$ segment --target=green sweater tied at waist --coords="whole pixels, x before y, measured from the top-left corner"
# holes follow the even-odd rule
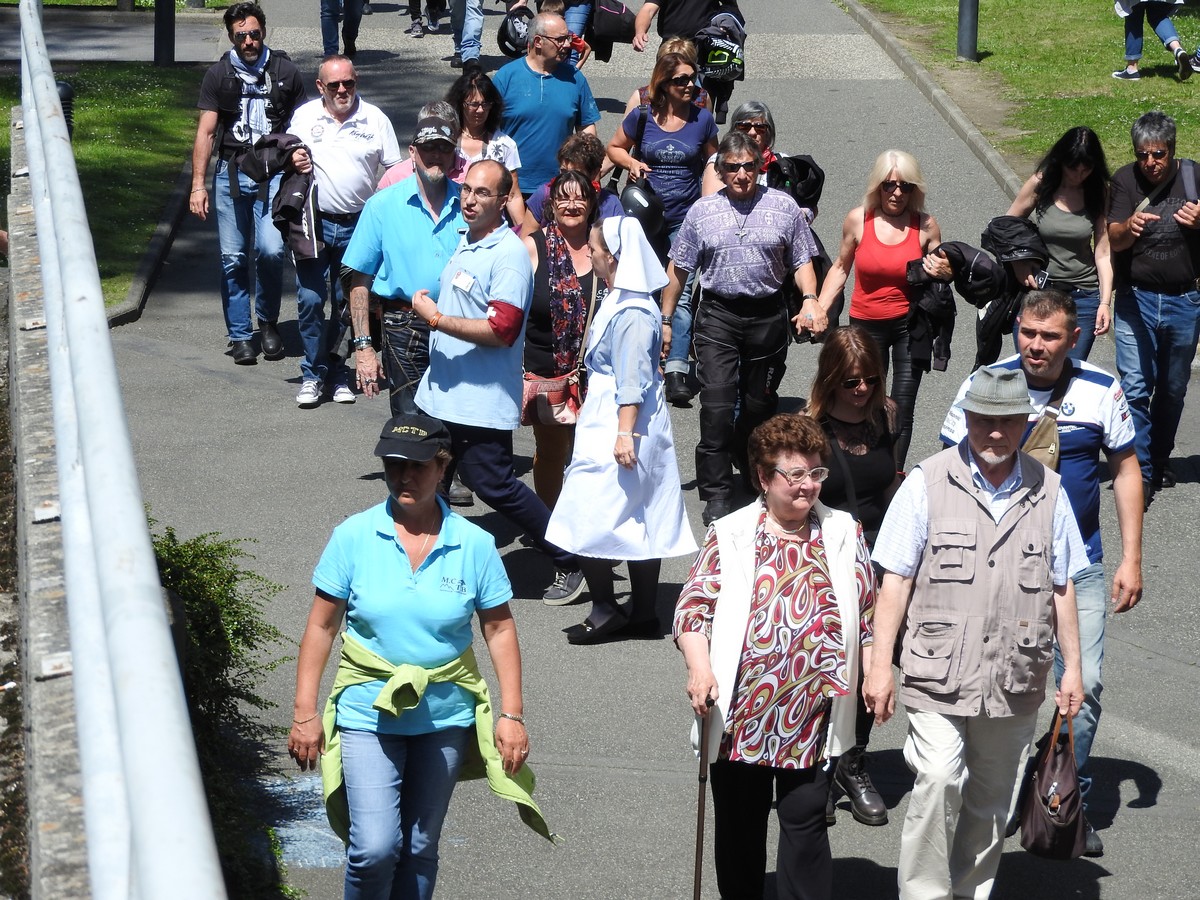
[[[521,820],[540,835],[553,841],[559,840],[549,829],[542,813],[532,797],[536,778],[527,764],[512,775],[506,773],[494,741],[492,712],[487,685],[479,671],[473,648],[469,646],[460,656],[448,663],[431,669],[409,664],[396,666],[368,649],[348,634],[343,634],[343,645],[333,688],[327,701],[322,720],[326,747],[320,761],[327,817],[334,832],[348,845],[350,816],[343,775],[339,730],[336,724],[336,701],[347,687],[374,681],[386,682],[373,704],[374,709],[396,716],[418,705],[430,682],[452,682],[470,693],[474,699],[476,742],[469,742],[458,778],[462,781],[486,777],[492,793],[517,804]]]

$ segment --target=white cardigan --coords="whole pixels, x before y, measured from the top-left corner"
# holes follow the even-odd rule
[[[710,643],[710,660],[718,690],[718,699],[708,714],[712,719],[709,734],[708,759],[716,762],[733,694],[749,619],[755,567],[755,530],[763,508],[759,500],[715,521],[721,570],[719,595],[714,610]],[[825,748],[825,758],[840,755],[854,745],[857,689],[860,661],[860,641],[858,632],[861,615],[855,574],[857,523],[848,513],[828,508],[818,501],[813,507],[818,518],[840,616],[844,624],[849,694],[834,698]],[[692,730],[692,748],[699,754],[699,716]]]

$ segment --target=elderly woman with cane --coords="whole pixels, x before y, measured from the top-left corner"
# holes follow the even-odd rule
[[[639,222],[631,217],[609,217],[590,231],[592,271],[606,282],[609,292],[594,318],[585,355],[589,390],[577,422],[574,450],[561,493],[547,528],[546,539],[578,556],[593,604],[584,622],[565,629],[570,644],[593,644],[619,636],[660,636],[655,608],[661,557],[692,554],[696,549],[682,498],[671,427],[658,365],[662,335],[661,312],[650,295],[668,280]],[[628,611],[615,602],[612,561],[627,560],[632,595]]]
[[[530,749],[523,716],[520,649],[509,602],[513,593],[491,535],[451,511],[436,491],[450,459],[450,436],[442,422],[421,415],[401,415],[386,423],[375,451],[382,460],[389,498],[337,526],[313,575],[316,593],[299,650],[294,717],[287,750],[303,771],[320,763],[329,824],[347,844],[346,900],[427,900],[432,896],[438,870],[438,841],[456,780],[486,776],[494,793],[517,803],[522,819],[543,837],[552,837],[530,793],[535,779],[525,764]],[[477,615],[500,687],[499,718],[494,731],[489,693],[474,657],[472,619]],[[317,704],[320,680],[344,617],[346,625],[335,681],[322,714]]]
[[[833,897],[831,856],[825,814],[829,783],[828,760],[854,745],[855,692],[860,666],[869,661],[876,584],[861,529],[850,515],[819,503],[821,484],[828,475],[829,442],[817,421],[804,416],[777,415],[753,430],[748,457],[761,494],[755,502],[713,522],[682,591],[675,614],[674,635],[688,668],[687,694],[698,717],[712,717],[707,745],[696,747],[710,761],[715,823],[715,868],[723,900],[762,900],[765,877],[767,822],[774,792],[780,833],[777,857],[777,896],[782,900],[829,900]]]

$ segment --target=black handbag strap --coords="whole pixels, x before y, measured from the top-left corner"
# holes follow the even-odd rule
[[[830,444],[835,458],[842,473],[847,497],[847,504],[846,511],[851,512],[856,521],[861,521],[854,480],[845,451],[841,447],[836,435],[836,430],[828,417],[823,417],[822,423],[830,438]]]

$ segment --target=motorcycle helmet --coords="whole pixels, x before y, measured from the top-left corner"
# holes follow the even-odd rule
[[[497,40],[499,48],[505,55],[511,58],[518,58],[526,53],[530,33],[531,23],[535,13],[526,6],[522,6],[509,11],[500,23],[497,33]]]

